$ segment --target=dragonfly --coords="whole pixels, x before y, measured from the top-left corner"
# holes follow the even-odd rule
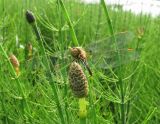
[[[86,57],[86,59],[83,63],[87,69],[91,76],[92,73],[90,68],[88,62],[93,64],[97,68],[106,69],[113,68],[117,67],[121,65],[127,64],[133,61],[137,61],[139,58],[140,54],[140,50],[132,48],[129,47],[131,42],[132,42],[135,40],[136,36],[133,32],[129,31],[125,31],[127,32],[122,32],[115,34],[117,48],[117,50],[115,49],[115,43],[112,37],[108,37],[100,40],[93,41],[83,47],[82,47],[85,51],[89,57]],[[64,59],[70,58],[67,56],[71,54],[71,48],[74,49],[78,47],[71,47],[70,49],[65,51],[64,55],[63,55],[65,58],[60,57],[60,50],[59,52],[55,52],[53,56],[59,57],[63,60]],[[121,58],[121,63],[117,58],[118,55]],[[117,54],[117,51],[118,49],[119,54]],[[78,48],[80,48],[79,46]]]
[[[92,72],[88,64],[87,59],[87,54],[85,50],[81,47],[75,47],[71,48],[70,46],[69,50],[70,48],[70,52],[72,56],[74,59],[74,61],[81,61],[84,65],[88,71],[91,76],[92,76]]]

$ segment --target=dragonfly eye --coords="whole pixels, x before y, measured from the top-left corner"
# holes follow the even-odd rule
[[[77,57],[79,53],[78,49],[76,48],[69,48],[70,50],[70,52],[73,57]]]

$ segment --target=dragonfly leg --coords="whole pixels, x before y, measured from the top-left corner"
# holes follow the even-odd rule
[[[81,59],[81,61],[91,76],[92,76],[92,72],[87,62],[88,61],[82,61]]]

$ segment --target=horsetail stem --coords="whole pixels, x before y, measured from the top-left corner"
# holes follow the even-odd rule
[[[119,78],[120,93],[121,97],[121,102],[120,106],[121,112],[121,123],[124,124],[126,123],[126,118],[125,109],[125,105],[124,100],[125,100],[124,85],[122,79],[121,70],[122,72],[121,63],[121,59],[120,54],[117,43],[117,38],[116,40],[115,34],[112,23],[111,19],[109,15],[108,9],[106,5],[105,0],[101,0],[102,8],[103,6],[104,11],[108,24],[110,33],[114,42],[115,50],[117,53],[116,55],[118,59],[118,61],[120,64],[120,69],[118,78]]]
[[[26,110],[26,111],[29,115],[31,113],[30,108],[27,101],[25,94],[25,92],[24,92],[21,84],[19,78],[15,78],[16,84],[19,92],[21,93],[22,97],[23,100],[21,100],[21,104],[25,104],[24,105],[22,109],[22,111]],[[14,73],[14,76],[18,76],[17,75],[11,62],[9,58],[2,45],[0,43],[0,49],[1,53],[3,53],[5,59],[7,59],[7,62],[9,66],[9,68],[13,75]],[[30,119],[29,117],[28,119]]]
[[[27,51],[28,53],[27,58],[29,61],[32,57],[33,53],[33,47],[31,43],[28,43],[27,46]]]
[[[43,61],[44,59],[43,63],[44,62],[46,66],[46,68],[50,73],[51,78],[52,82],[56,81],[53,79],[53,76],[50,66],[48,59],[48,55],[47,57],[46,52],[44,45],[44,41],[45,42],[41,34],[41,32],[37,25],[36,20],[35,23],[30,23],[37,37],[38,42],[39,41],[42,52],[43,57],[44,55]],[[60,100],[59,98],[57,89],[54,83],[49,83],[52,89],[53,93],[55,97],[56,104],[59,114],[59,115],[61,119],[61,123],[64,124],[65,124],[65,118],[64,118],[62,106],[60,104]],[[26,14],[27,16],[27,11]],[[29,23],[28,19],[27,20]]]
[[[62,8],[62,10],[66,19],[67,22],[70,29],[71,35],[73,41],[73,45],[78,46],[79,46],[79,43],[74,30],[73,25],[70,18],[66,8],[62,0],[57,0],[59,1]]]
[[[85,98],[88,94],[88,82],[86,77],[80,65],[76,62],[72,62],[70,66],[69,73],[69,80],[71,89],[75,97],[77,97],[79,100],[79,117],[81,118],[85,118],[87,115],[87,110],[86,108],[88,103],[85,99]]]
[[[87,108],[88,102],[84,99],[86,98],[79,98],[79,113],[78,113],[80,118],[85,118],[87,115]]]

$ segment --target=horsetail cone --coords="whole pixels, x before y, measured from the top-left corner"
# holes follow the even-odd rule
[[[79,98],[83,98],[87,96],[88,92],[88,83],[85,75],[83,71],[81,66],[77,63],[76,62],[72,62],[70,66],[69,73],[69,78],[70,86],[74,95]]]
[[[20,65],[18,60],[14,54],[11,54],[9,58],[11,63],[13,66],[16,72],[17,76],[19,75],[19,67]]]
[[[28,23],[31,24],[35,22],[35,18],[33,13],[31,11],[27,10],[26,13],[26,18]]]
[[[27,22],[32,26],[33,30],[34,31],[36,36],[39,41],[40,38],[40,32],[38,30],[36,23],[36,19],[34,15],[31,11],[27,10],[26,13],[25,12]]]

